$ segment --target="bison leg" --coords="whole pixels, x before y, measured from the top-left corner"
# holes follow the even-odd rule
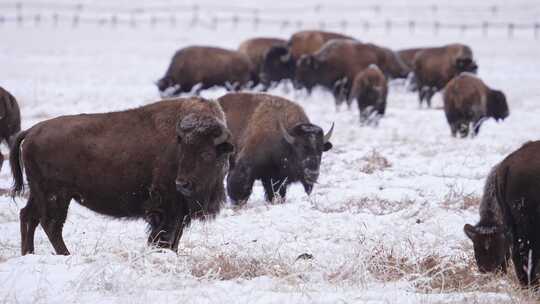
[[[251,170],[248,164],[241,160],[238,160],[235,164],[233,169],[230,169],[229,173],[227,176],[227,192],[234,205],[240,205],[246,202],[251,194],[254,181],[254,178],[252,177]]]
[[[275,180],[270,178],[266,178],[261,180],[265,191],[265,197],[268,202],[273,202],[276,197],[276,193],[277,194],[279,195],[279,199],[284,200],[286,195],[287,186],[284,180]]]
[[[42,206],[47,207],[46,214],[41,214],[40,222],[46,234],[58,255],[68,255],[70,254],[64,242],[62,234],[63,226],[66,219],[70,201],[70,199],[63,198],[52,195],[48,201]]]
[[[431,108],[431,101],[433,97],[436,92],[436,89],[434,88],[430,88],[426,90],[426,95],[425,97],[428,108]]]
[[[34,206],[32,196],[28,200],[27,204],[20,212],[20,219],[21,241],[21,255],[34,254],[34,234],[38,224],[39,224],[39,215]]]

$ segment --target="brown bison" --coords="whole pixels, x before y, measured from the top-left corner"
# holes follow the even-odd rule
[[[511,255],[518,279],[522,285],[538,285],[540,269],[540,189],[539,185],[540,177],[540,141],[527,143],[507,157],[493,168],[487,178],[480,206],[480,221],[474,226],[468,224],[464,225],[464,232],[473,241],[475,258],[480,272],[506,271],[508,261]]]
[[[18,104],[14,96],[4,89],[5,88],[0,87],[0,142],[3,141],[11,148],[11,144],[14,137],[21,129],[21,123],[20,112]],[[4,159],[2,153],[0,153],[0,167],[1,169]]]
[[[370,65],[370,66],[358,74],[354,79],[348,101],[349,105],[356,98],[360,115],[360,120],[361,124],[377,124],[379,118],[385,113],[388,90],[387,80],[381,70],[375,65]]]
[[[164,77],[160,79],[157,83],[158,88],[162,96],[173,96],[182,93],[188,93],[193,92],[198,95],[202,90],[218,86],[224,87],[229,90],[237,90],[247,86],[251,78],[251,64],[249,58],[245,55],[236,51],[213,47],[197,46],[191,46],[179,50],[175,54]]]
[[[308,30],[310,31],[301,31],[293,34],[285,46],[277,46],[271,47],[265,55],[262,67],[262,72],[261,76],[267,83],[275,83],[284,80],[294,80],[296,61],[303,55],[315,53],[328,41],[334,39],[353,39],[352,37],[337,33],[329,32]]]
[[[461,137],[466,137],[469,133],[471,127],[473,131],[473,137],[477,135],[484,120],[491,117],[497,120],[504,120],[509,114],[509,110],[504,93],[500,91],[491,89],[480,79],[474,75],[469,73],[462,73],[450,81],[445,88],[443,98],[446,117],[451,129],[452,137],[459,133]]]
[[[407,86],[409,90],[414,92],[418,89],[413,75],[414,75],[413,71],[414,67],[414,61],[416,54],[425,49],[423,48],[412,48],[408,49],[403,49],[396,52],[399,57],[404,64],[406,65],[409,70],[409,74],[407,78]]]
[[[462,44],[452,44],[440,47],[427,48],[417,53],[414,59],[414,80],[418,89],[420,106],[425,99],[428,106],[431,107],[431,100],[434,94],[444,88],[451,79],[462,72],[469,72],[476,73],[478,67],[473,57],[473,53],[470,47]]]
[[[262,89],[266,90],[271,84],[261,77],[262,67],[264,58],[269,49],[276,46],[285,47],[287,43],[287,41],[283,39],[275,38],[253,38],[245,41],[241,43],[238,49],[239,52],[245,54],[249,58],[251,62],[252,72],[252,83],[254,87],[260,83],[265,87]]]
[[[224,110],[237,148],[231,160],[231,167],[227,180],[227,192],[234,203],[241,204],[247,201],[251,193],[254,181],[261,180],[264,188],[267,200],[272,202],[277,192],[281,198],[285,198],[287,187],[293,182],[301,182],[306,192],[310,194],[319,176],[319,170],[322,153],[331,149],[332,145],[329,141],[333,130],[333,126],[327,134],[323,134],[323,130],[318,126],[311,123],[301,106],[286,99],[265,94],[231,93],[218,99]]]
[[[10,158],[10,164],[15,182],[13,196],[23,190],[23,163],[30,191],[27,205],[20,211],[22,255],[34,252],[34,233],[38,223],[42,226],[57,254],[70,254],[61,235],[71,199],[96,212],[117,218],[133,219],[144,218],[149,224],[150,232],[147,243],[176,250],[184,227],[189,224],[191,219],[207,219],[216,214],[225,198],[223,180],[228,168],[228,155],[233,149],[222,109],[216,101],[209,101],[198,98],[163,101],[127,111],[98,114],[85,114],[60,117],[42,122],[16,136]]]
[[[311,55],[304,55],[298,62],[296,72],[295,82],[300,84],[296,87],[304,87],[310,90],[317,85],[321,86],[332,91],[337,105],[348,99],[352,83],[357,74],[365,69],[372,64],[376,64],[384,73],[389,75],[403,73],[406,75],[406,69],[397,57],[389,55],[389,50],[372,44],[366,44],[352,40],[342,39],[338,39],[327,42],[319,51]]]

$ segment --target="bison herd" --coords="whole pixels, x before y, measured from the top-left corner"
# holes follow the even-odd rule
[[[331,140],[334,124],[326,131],[310,120],[301,106],[287,99],[263,93],[231,92],[213,101],[194,96],[170,98],[134,109],[118,112],[64,116],[41,122],[21,132],[19,106],[11,94],[0,87],[0,138],[10,146],[10,165],[14,182],[13,195],[19,194],[25,189],[24,171],[29,190],[27,205],[20,211],[21,248],[22,255],[34,252],[34,232],[40,223],[57,254],[70,254],[61,234],[71,199],[96,212],[118,218],[143,218],[149,225],[148,244],[177,250],[183,230],[194,219],[209,219],[215,216],[228,196],[233,203],[240,206],[248,200],[255,180],[261,180],[267,201],[285,198],[288,185],[299,182],[309,195],[317,182],[323,153],[332,149]],[[395,78],[410,78],[410,90],[418,92],[420,103],[424,101],[430,106],[432,95],[444,89],[444,109],[453,136],[477,135],[483,120],[492,117],[497,120],[506,118],[510,112],[503,92],[488,87],[475,73],[478,69],[470,47],[460,44],[397,51],[336,33],[317,31],[303,31],[292,35],[288,41],[275,38],[256,38],[242,42],[237,51],[212,47],[190,46],[176,52],[164,77],[156,83],[161,94],[168,96],[190,93],[197,95],[205,89],[220,85],[232,91],[257,87],[264,91],[283,81],[290,81],[296,89],[312,90],[317,85],[331,92],[337,104],[357,102],[362,124],[376,124],[385,111],[388,92],[388,81]],[[480,271],[504,271],[511,256],[520,281],[525,285],[537,283],[540,270],[540,240],[536,239],[540,227],[538,205],[540,174],[540,141],[527,144],[497,165],[488,176],[480,209],[481,220],[476,226],[464,225],[465,234],[473,241],[476,260]]]

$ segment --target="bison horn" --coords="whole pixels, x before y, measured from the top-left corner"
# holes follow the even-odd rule
[[[290,135],[283,125],[282,121],[280,119],[278,122],[280,130],[285,140],[290,144],[294,144],[295,140],[294,136]]]
[[[228,131],[224,129],[222,129],[222,131],[220,135],[214,139],[214,144],[215,146],[219,145],[223,143],[228,139],[230,135]]]
[[[325,143],[329,142],[330,139],[332,135],[334,128],[334,123],[332,123],[332,125],[329,131],[324,135],[324,139],[323,142]]]

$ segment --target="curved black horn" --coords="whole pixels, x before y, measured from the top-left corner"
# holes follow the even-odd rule
[[[283,125],[282,121],[280,119],[278,122],[280,130],[285,140],[290,144],[294,144],[295,140],[295,138],[291,135],[288,132]]]
[[[230,136],[230,135],[229,131],[224,128],[222,128],[222,132],[221,133],[218,137],[214,138],[214,145],[216,146],[221,144],[227,141],[227,140]]]

